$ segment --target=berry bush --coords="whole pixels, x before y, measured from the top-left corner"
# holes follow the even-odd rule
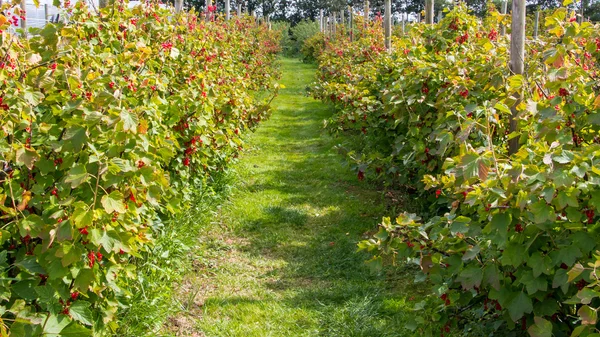
[[[192,199],[194,188],[234,160],[243,147],[242,135],[269,116],[269,101],[277,93],[275,56],[279,49],[279,33],[258,25],[251,17],[237,18],[227,22],[218,18],[206,23],[203,15],[192,12],[176,15],[154,3],[146,3],[129,10],[126,2],[116,1],[98,12],[82,2],[62,4],[69,23],[49,24],[42,29],[30,29],[30,37],[24,40],[5,31],[11,23],[1,16],[0,111],[0,305],[1,313],[0,335],[23,336],[97,336],[109,334],[117,329],[115,316],[119,309],[131,305],[127,279],[136,275],[132,261],[152,244],[155,224],[183,210]],[[4,13],[20,13],[18,8],[3,4]]]
[[[394,187],[403,186],[424,204],[419,214],[400,213],[395,220],[384,218],[376,235],[358,245],[360,249],[375,252],[371,264],[381,266],[386,259],[401,260],[421,266],[415,281],[428,281],[432,288],[431,296],[414,308],[419,312],[407,327],[427,336],[449,334],[503,336],[598,336],[597,311],[600,305],[597,267],[600,263],[599,217],[600,203],[600,113],[600,83],[597,72],[600,53],[599,27],[589,23],[577,24],[574,13],[563,7],[545,16],[543,39],[527,42],[525,75],[514,75],[508,69],[509,39],[498,34],[498,26],[509,19],[495,11],[482,20],[469,15],[464,8],[456,8],[435,26],[413,25],[408,34],[394,39],[392,53],[384,51],[381,22],[376,22],[360,33],[355,43],[343,38],[327,40],[320,56],[318,80],[313,89],[314,96],[334,104],[337,111],[326,124],[330,131],[341,136],[351,135],[361,143],[360,150],[348,152],[359,179],[379,179]],[[512,106],[517,110],[518,132],[508,132]],[[520,151],[509,154],[508,140],[518,138]]]

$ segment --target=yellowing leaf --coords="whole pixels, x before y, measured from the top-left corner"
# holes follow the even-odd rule
[[[22,195],[22,200],[17,207],[17,208],[19,211],[23,211],[26,209],[29,202],[32,198],[31,193],[30,191],[24,191]]]

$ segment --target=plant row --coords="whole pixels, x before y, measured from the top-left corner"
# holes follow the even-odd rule
[[[600,81],[598,74],[600,55],[599,27],[589,23],[577,24],[574,14],[563,7],[546,16],[544,39],[527,39],[524,74],[513,74],[509,69],[510,38],[499,34],[501,24],[509,25],[509,18],[492,9],[485,19],[474,18],[463,8],[456,8],[437,25],[412,25],[408,33],[394,38],[392,52],[384,51],[381,21],[364,28],[352,43],[344,36],[321,40],[318,79],[312,90],[314,96],[335,105],[337,111],[326,123],[330,131],[352,141],[355,147],[347,152],[359,178],[383,181],[393,188],[404,188],[421,204],[418,214],[402,213],[394,219],[384,218],[376,235],[360,243],[358,248],[374,252],[373,266],[381,266],[385,260],[403,260],[421,267],[415,281],[428,281],[432,288],[431,296],[414,307],[420,312],[407,327],[425,335],[554,336],[598,336],[597,311],[600,305],[600,286],[596,269],[600,264],[600,216]],[[508,145],[510,139],[517,139],[521,148],[511,155]],[[511,108],[515,110],[517,131],[510,132]]]
[[[174,15],[172,11],[150,2],[131,8],[124,1],[116,1],[98,12],[83,2],[68,2],[62,5],[69,23],[49,24],[41,29],[29,29],[29,38],[20,38],[6,32],[8,23],[1,15],[0,110],[0,335],[23,336],[99,336],[115,332],[117,312],[132,305],[128,279],[136,275],[132,261],[152,245],[155,226],[184,209],[192,199],[194,189],[234,160],[243,147],[242,135],[269,116],[268,102],[276,93],[278,33],[258,25],[249,17],[205,22],[202,15],[192,12]],[[8,16],[22,14],[19,8],[4,4],[3,9]]]

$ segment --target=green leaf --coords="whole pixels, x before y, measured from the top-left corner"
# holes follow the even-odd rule
[[[33,91],[29,89],[28,89],[23,92],[23,97],[30,105],[34,106],[37,106],[44,97],[45,96],[41,92]]]
[[[542,224],[548,221],[553,221],[557,218],[552,207],[547,205],[545,201],[541,200],[529,206],[530,210],[534,217],[534,222],[538,224]]]
[[[552,323],[542,318],[538,317],[534,317],[535,324],[529,327],[528,331],[531,337],[552,337]]]
[[[466,180],[479,175],[479,156],[475,154],[470,153],[463,156],[460,163],[463,173],[465,181]]]
[[[547,291],[547,281],[545,277],[534,277],[532,271],[525,271],[520,278],[519,281],[526,286],[527,292],[530,295],[532,295],[539,291],[543,291],[543,292]]]
[[[489,285],[495,289],[498,290],[500,289],[500,278],[501,276],[496,266],[492,264],[487,266],[486,266],[483,272],[483,283]]]
[[[514,90],[519,89],[524,86],[525,80],[523,76],[523,75],[518,74],[516,75],[510,76],[508,79],[508,81],[510,88]]]
[[[540,276],[543,273],[547,275],[551,275],[551,269],[552,261],[550,257],[541,255],[541,252],[534,252],[531,256],[527,261],[527,265],[532,268],[533,276],[536,277]]]
[[[595,325],[597,321],[597,312],[593,309],[590,307],[586,305],[584,305],[578,310],[578,314],[581,319],[581,324],[586,325]]]
[[[134,113],[125,109],[123,109],[120,114],[121,119],[123,122],[123,127],[124,131],[131,131],[132,133],[136,133],[137,131],[137,127],[139,123],[139,119],[137,115]]]
[[[569,283],[573,281],[575,279],[584,271],[584,267],[579,263],[578,263],[567,273],[568,275],[568,281]]]
[[[470,266],[461,271],[456,280],[461,283],[463,289],[467,290],[472,289],[480,286],[483,279],[483,271],[477,266]]]
[[[72,217],[71,218],[73,222],[77,227],[77,228],[81,228],[89,226],[91,226],[93,222],[93,212],[91,209],[89,211],[85,205],[85,204],[81,207],[77,207],[73,213]]]
[[[512,221],[512,216],[508,213],[498,213],[493,216],[491,222],[492,230],[496,231],[496,236],[498,246],[503,246],[506,244],[508,236],[508,230],[510,225]]]
[[[584,288],[578,292],[576,296],[580,299],[582,304],[590,304],[593,299],[599,297],[600,297],[600,293],[589,288]]]
[[[84,165],[77,165],[69,170],[65,179],[65,182],[71,184],[71,188],[75,188],[77,187],[88,180],[89,176]]]
[[[60,337],[91,337],[92,335],[92,331],[80,325],[75,322],[72,322],[72,323],[62,330],[60,334]]]
[[[552,286],[554,288],[562,287],[565,293],[567,288],[568,290],[568,280],[567,271],[561,268],[562,269],[557,269],[554,276]]]
[[[69,309],[70,314],[73,319],[82,323],[86,325],[93,325],[93,317],[92,313],[90,309],[90,303],[82,300],[78,300],[73,303],[72,304]]]
[[[510,316],[513,321],[516,321],[521,318],[524,314],[532,312],[533,308],[531,299],[528,295],[523,292],[520,292],[510,300],[507,306],[508,311]]]
[[[35,256],[26,256],[24,259],[19,262],[15,263],[15,265],[24,269],[34,274],[46,274],[46,270],[38,263]]]
[[[65,150],[70,151],[77,153],[81,151],[87,139],[86,130],[82,127],[71,127],[66,130],[64,135],[64,139],[69,141],[65,143]]]
[[[573,245],[562,248],[559,252],[561,259],[561,261],[568,265],[569,266],[573,265],[577,259],[578,258],[582,256],[580,249],[576,246]]]
[[[22,147],[23,148],[19,148],[16,152],[16,159],[18,164],[22,164],[26,166],[30,171],[33,167],[36,161],[39,160],[40,156],[38,154],[34,149]]]
[[[82,292],[87,292],[89,285],[95,280],[95,276],[93,270],[91,269],[81,269],[75,279],[74,286]]]
[[[26,280],[17,282],[12,285],[12,289],[14,293],[25,300],[32,301],[37,299],[37,293],[35,292],[35,288],[39,282],[39,280]]]
[[[458,216],[452,223],[451,228],[451,232],[454,236],[458,233],[467,233],[469,228],[468,225],[471,221],[471,219],[467,217],[463,216]]]
[[[115,212],[121,213],[125,213],[126,211],[125,205],[123,201],[124,197],[122,193],[117,191],[113,191],[108,195],[104,195],[101,200],[102,205],[107,213],[112,214]]]
[[[506,248],[502,254],[502,258],[501,259],[502,265],[511,265],[517,267],[523,263],[527,257],[527,254],[525,250],[525,246],[517,243],[511,242]]]
[[[47,319],[44,325],[44,337],[58,337],[63,329],[72,321],[64,315],[57,316],[50,314]]]

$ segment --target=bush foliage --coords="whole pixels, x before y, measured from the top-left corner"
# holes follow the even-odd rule
[[[274,63],[279,35],[255,24],[251,18],[206,22],[193,12],[176,15],[155,3],[142,4],[130,10],[125,2],[117,2],[97,13],[82,2],[64,4],[69,24],[49,24],[42,29],[30,29],[30,38],[22,39],[9,34],[5,28],[11,24],[0,15],[2,59],[0,66],[0,124],[2,136],[0,140],[0,246],[0,307],[2,311],[0,335],[23,336],[81,336],[106,334],[116,329],[115,316],[118,310],[132,304],[126,278],[137,276],[132,261],[152,244],[155,224],[185,208],[193,196],[193,187],[225,167],[243,147],[241,135],[269,116],[268,100],[276,93]],[[4,4],[3,10],[19,15],[19,8]]]
[[[494,11],[483,20],[471,16],[462,8],[457,8],[436,25],[413,25],[407,35],[394,39],[392,53],[384,51],[381,22],[376,22],[360,32],[353,43],[340,36],[323,42],[325,47],[319,57],[319,79],[313,89],[314,96],[334,104],[338,111],[326,124],[331,131],[340,135],[359,135],[364,149],[348,153],[360,179],[370,178],[409,188],[424,205],[422,214],[401,213],[394,219],[384,218],[376,235],[358,246],[376,254],[370,263],[380,267],[385,256],[420,265],[421,271],[415,280],[431,282],[432,293],[428,300],[416,305],[415,322],[406,327],[425,335],[443,335],[455,330],[460,335],[598,336],[597,311],[600,304],[600,289],[596,269],[600,262],[599,218],[600,202],[600,132],[598,61],[600,57],[599,27],[589,23],[577,24],[574,14],[563,7],[546,16],[544,39],[527,42],[525,75],[512,74],[508,68],[509,40],[498,34],[499,24],[508,24],[508,18]],[[518,132],[509,133],[511,107],[516,107]],[[521,146],[518,152],[509,155],[507,140],[517,138]]]

